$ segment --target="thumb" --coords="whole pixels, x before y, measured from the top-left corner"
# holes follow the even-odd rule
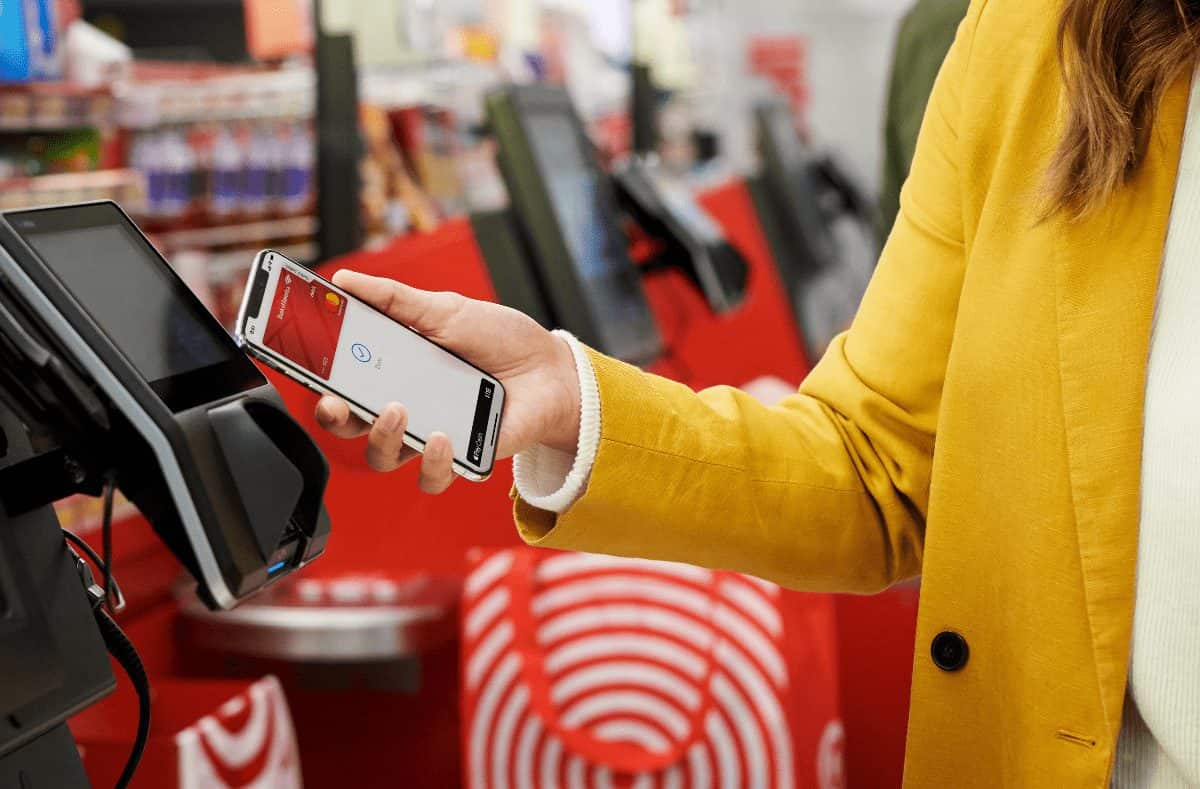
[[[409,326],[424,334],[434,334],[444,328],[458,310],[463,297],[452,293],[424,291],[387,278],[372,276],[348,270],[339,270],[332,280],[335,285],[399,322]]]

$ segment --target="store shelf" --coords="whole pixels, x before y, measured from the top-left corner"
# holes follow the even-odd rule
[[[69,83],[46,82],[42,83],[12,84],[0,86],[0,132],[38,132],[86,128],[110,128],[116,123],[116,106],[112,94],[106,89],[87,88]]]
[[[143,204],[145,189],[142,174],[134,170],[121,169],[78,173],[51,174],[32,177],[0,180],[0,209],[6,210],[44,205],[110,199],[119,203],[128,210],[135,211]]]
[[[147,129],[174,124],[225,122],[240,120],[301,119],[311,118],[315,111],[315,74],[310,68],[293,68],[271,71],[250,71],[197,67],[193,73],[177,68],[140,71],[137,79],[123,88],[118,97],[118,117],[122,126],[131,129]]]
[[[207,249],[259,243],[272,239],[285,239],[315,236],[318,226],[316,217],[307,215],[287,218],[263,220],[201,228],[173,230],[155,233],[154,238],[163,249]]]

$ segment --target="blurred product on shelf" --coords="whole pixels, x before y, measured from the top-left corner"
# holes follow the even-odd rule
[[[261,61],[274,61],[293,56],[311,53],[314,45],[314,30],[311,0],[243,0],[247,47],[250,56]]]
[[[419,132],[416,136],[417,145],[408,152],[419,181],[446,213],[459,214],[464,210],[462,186],[459,177],[457,156],[462,148],[457,118],[450,109],[428,106],[421,111]]]
[[[220,126],[209,153],[209,177],[207,197],[207,209],[210,216],[222,218],[231,216],[238,210],[240,189],[245,161],[242,149],[227,126]]]
[[[230,221],[305,214],[311,212],[315,196],[315,142],[311,124],[303,120],[245,120],[232,123],[199,123],[168,126],[132,133],[129,144],[129,163],[147,177],[148,193],[143,218],[149,226],[189,224],[204,225]]]
[[[74,173],[89,172],[98,169],[101,152],[101,135],[97,129],[82,128],[42,134],[15,134],[0,132],[0,180],[60,173]]]
[[[440,220],[440,212],[436,204],[414,178],[409,164],[393,136],[392,122],[383,109],[366,103],[360,110],[360,124],[365,145],[364,156],[361,167],[362,215],[364,234],[369,244],[376,240],[383,240],[408,231],[429,232],[436,228]]]
[[[64,38],[65,74],[67,82],[89,87],[98,87],[126,80],[131,74],[133,55],[129,48],[83,20],[76,20],[67,25]]]
[[[4,3],[0,19],[0,80],[11,82],[50,79],[60,76],[62,68],[56,0],[19,0]]]
[[[69,83],[52,82],[0,84],[0,131],[41,131],[89,127],[105,129],[111,128],[116,120],[113,96],[107,88],[89,88]]]
[[[747,57],[750,71],[767,79],[775,91],[786,97],[794,112],[799,115],[808,104],[809,96],[807,53],[806,42],[799,36],[766,35],[751,39],[747,47]]]
[[[473,210],[500,209],[508,199],[494,164],[493,145],[483,126],[483,100],[486,93],[505,82],[503,70],[497,64],[476,60],[467,60],[451,63],[433,63],[416,68],[368,68],[362,75],[361,97],[368,113],[386,112],[391,145],[398,151],[400,158],[377,158],[377,164],[388,160],[404,165],[399,184],[415,190],[432,202],[439,218],[459,216]],[[375,119],[363,117],[363,131],[369,148],[374,145],[373,134],[383,139],[385,133]],[[364,175],[372,188],[390,178],[373,167]],[[421,231],[428,229],[418,221],[411,221],[410,229]],[[398,219],[403,219],[403,206],[394,205]],[[377,195],[373,197],[376,211],[382,206]]]
[[[310,213],[315,199],[315,138],[312,124],[314,79],[310,68],[269,70],[186,64],[138,64],[134,80],[121,88],[118,117],[129,132],[127,155],[131,166],[145,173],[149,194],[142,219],[153,227],[208,224]]]

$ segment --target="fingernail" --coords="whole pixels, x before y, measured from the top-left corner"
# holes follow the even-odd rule
[[[438,458],[450,454],[452,450],[449,447],[449,439],[444,433],[436,432],[430,435],[433,443],[433,454]]]
[[[391,433],[395,432],[399,426],[401,419],[400,408],[392,406],[385,409],[378,421],[378,425],[384,432]]]

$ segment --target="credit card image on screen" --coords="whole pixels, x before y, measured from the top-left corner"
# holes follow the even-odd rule
[[[238,336],[251,355],[318,392],[332,394],[344,399],[358,416],[372,422],[389,402],[402,402],[410,413],[405,443],[421,452],[430,433],[444,432],[452,443],[456,473],[476,481],[486,478],[492,469],[505,391],[498,380],[417,333],[341,290],[318,275],[274,251],[261,252],[252,268],[237,327]]]

